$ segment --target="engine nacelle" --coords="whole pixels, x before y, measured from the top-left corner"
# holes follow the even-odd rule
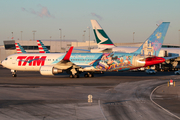
[[[45,66],[41,66],[40,69],[41,76],[42,75],[51,75],[52,76],[56,74],[61,73],[64,71],[59,69],[52,67],[54,66],[46,65]]]

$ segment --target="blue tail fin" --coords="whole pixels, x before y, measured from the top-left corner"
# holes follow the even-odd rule
[[[158,26],[158,27],[148,39],[139,47],[137,51],[136,51],[133,53],[141,54],[145,55],[158,56],[160,50],[162,45],[167,31],[169,26],[170,22],[161,22],[163,23]]]

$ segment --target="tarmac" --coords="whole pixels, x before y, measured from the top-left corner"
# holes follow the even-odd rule
[[[174,114],[180,117],[179,105],[179,96],[180,76],[174,74],[174,72],[159,72],[155,75],[148,75],[143,72],[128,72],[96,74],[94,78],[84,78],[82,73],[79,78],[69,78],[68,74],[64,74],[57,76],[41,76],[39,72],[22,72],[18,71],[16,78],[12,77],[10,70],[0,67],[0,119],[5,120],[25,120],[23,119],[32,120],[94,120],[156,120],[175,120],[179,119],[171,115]],[[158,86],[161,86],[153,92],[155,93],[152,96],[153,100],[164,108],[169,110],[172,114],[170,114],[154,104],[150,99],[151,92]],[[167,87],[167,82],[171,79],[176,80],[176,85]]]

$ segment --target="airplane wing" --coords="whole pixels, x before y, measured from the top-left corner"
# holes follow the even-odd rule
[[[90,50],[82,49],[78,49],[74,48],[74,50],[85,51],[90,52]]]
[[[166,60],[175,59],[180,56],[173,56],[171,57],[162,57]]]
[[[100,48],[88,50],[84,49],[76,49],[76,48],[73,50],[85,51],[93,53],[107,53],[112,52],[112,48]]]
[[[55,63],[54,68],[60,69],[64,69],[65,70],[71,68],[71,67],[75,69],[76,68],[82,68],[80,66],[76,65],[70,61],[70,57],[73,49],[73,45],[72,48],[71,46],[68,52],[67,52],[63,59],[56,64]]]

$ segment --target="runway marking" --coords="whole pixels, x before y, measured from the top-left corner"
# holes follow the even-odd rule
[[[152,94],[153,94],[155,90],[156,90],[161,86],[158,86],[151,92],[150,97],[151,102],[155,104],[155,105],[159,107],[171,115],[175,117],[180,120],[180,117],[177,116],[169,111],[158,104],[152,100]]]
[[[98,100],[98,103],[102,114],[105,120],[107,120],[107,119],[104,114],[101,107],[100,102],[100,100]]]

